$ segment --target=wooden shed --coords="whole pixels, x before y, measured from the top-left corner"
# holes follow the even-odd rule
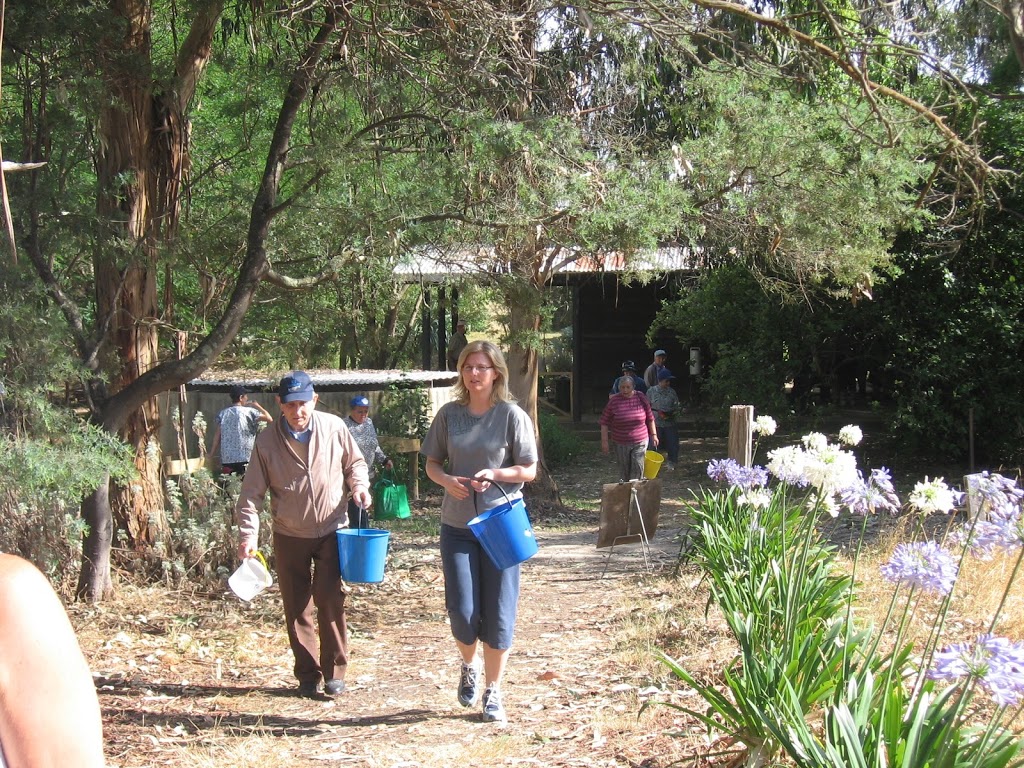
[[[179,468],[182,462],[190,461],[192,467],[200,456],[199,439],[192,427],[196,414],[201,413],[207,426],[206,448],[212,443],[218,413],[230,404],[229,389],[241,385],[250,391],[250,399],[256,400],[275,416],[280,412],[275,399],[277,383],[289,371],[282,371],[271,376],[259,376],[210,372],[190,382],[179,391],[163,393],[160,397],[161,432],[160,441],[166,469]],[[451,389],[458,375],[447,371],[340,371],[308,370],[318,394],[318,408],[344,417],[349,411],[349,401],[354,394],[365,394],[371,400],[371,415],[376,412],[394,388],[425,390],[429,401],[429,412],[425,415],[432,419],[438,408],[451,399]],[[405,452],[409,445],[400,441],[404,436],[382,434],[382,445],[390,441],[393,450]]]
[[[685,246],[667,246],[627,258],[619,252],[595,254],[580,252],[558,269],[551,289],[569,291],[572,305],[572,370],[554,370],[541,361],[541,391],[548,393],[549,404],[578,422],[603,408],[613,381],[621,372],[621,362],[632,359],[641,374],[652,361],[654,349],[663,348],[668,354],[666,364],[677,377],[676,388],[683,399],[691,392],[701,371],[701,352],[692,350],[688,340],[680,340],[669,334],[656,335],[652,347],[644,340],[664,302],[677,297],[688,279],[695,275],[698,255]],[[460,281],[486,279],[487,250],[471,249],[453,253],[426,251],[413,254],[396,272],[402,279],[418,281],[426,294],[421,345],[424,367],[445,359],[446,341],[458,317],[459,294],[455,285]]]

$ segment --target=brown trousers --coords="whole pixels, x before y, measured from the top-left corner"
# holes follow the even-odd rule
[[[282,596],[289,642],[295,659],[294,673],[299,682],[319,682],[321,675],[325,679],[344,679],[347,667],[347,630],[336,537],[334,533],[317,539],[296,538],[275,533],[273,537],[277,572]],[[317,632],[313,623],[314,606],[319,630],[319,653]]]

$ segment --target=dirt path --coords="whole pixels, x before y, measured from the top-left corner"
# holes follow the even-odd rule
[[[120,600],[95,607],[74,606],[71,613],[98,681],[110,766],[281,766],[331,764],[404,767],[464,765],[665,766],[681,756],[682,742],[664,733],[681,722],[670,708],[653,707],[637,718],[644,699],[669,700],[681,694],[655,686],[649,670],[630,662],[620,646],[619,623],[633,608],[632,596],[657,580],[646,571],[639,545],[619,546],[604,575],[606,552],[595,548],[600,481],[610,469],[605,456],[584,456],[560,482],[576,508],[536,521],[541,552],[525,565],[516,643],[504,685],[510,721],[506,726],[479,723],[479,710],[463,710],[456,701],[457,658],[446,622],[439,562],[435,539],[396,526],[384,584],[355,586],[349,604],[352,655],[348,693],[335,700],[310,701],[295,697],[290,655],[283,631],[279,596],[272,590],[247,606],[225,593],[201,594],[157,589],[123,590]],[[675,566],[683,498],[705,460],[695,456],[691,465],[663,475],[662,521],[652,544],[652,571],[665,573]],[[417,512],[436,515],[436,498]]]

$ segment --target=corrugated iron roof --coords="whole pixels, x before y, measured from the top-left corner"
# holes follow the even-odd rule
[[[368,370],[306,370],[317,389],[353,389],[362,388],[378,389],[394,384],[409,384],[451,386],[458,379],[458,373],[453,371],[395,370],[378,371]],[[234,386],[242,386],[256,390],[269,390],[275,388],[278,382],[288,371],[272,376],[246,371],[208,371],[187,383],[187,389],[211,391],[225,391]]]
[[[639,252],[630,256],[618,251],[594,252],[562,248],[549,248],[546,255],[554,274],[583,274],[607,272],[646,271],[669,272],[696,270],[700,249],[681,246],[666,246],[660,248]],[[396,275],[428,282],[435,282],[448,278],[513,273],[512,263],[497,257],[490,245],[446,249],[430,248],[417,249],[406,254],[394,269]]]

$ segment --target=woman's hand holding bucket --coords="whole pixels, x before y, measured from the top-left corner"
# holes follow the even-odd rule
[[[452,497],[460,500],[468,498],[470,491],[467,486],[470,482],[470,478],[459,476],[445,474],[439,482]]]
[[[491,469],[482,469],[474,475],[474,476],[469,482],[473,490],[479,493],[486,491],[490,486],[492,482],[496,480],[495,475],[495,471]]]

